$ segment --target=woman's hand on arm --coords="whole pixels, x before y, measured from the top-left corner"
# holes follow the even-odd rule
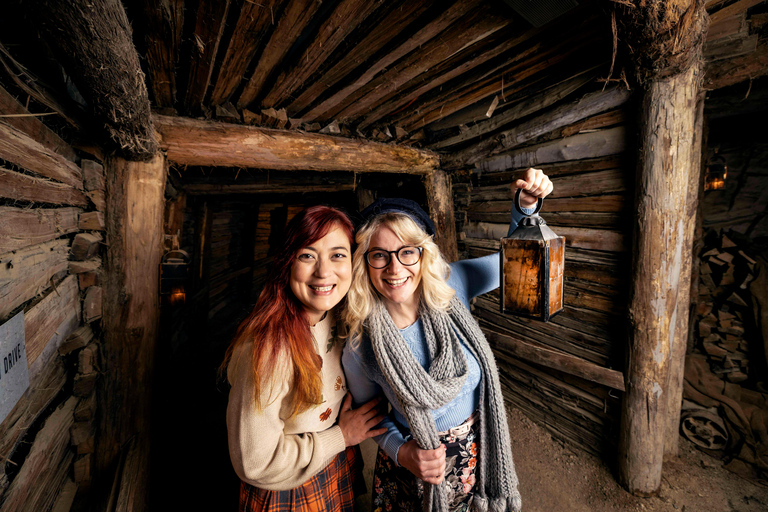
[[[398,460],[399,464],[407,469],[417,477],[427,483],[436,485],[442,482],[444,478],[446,464],[445,457],[446,449],[444,444],[433,450],[424,450],[419,448],[415,440],[410,440],[401,446],[398,453]]]
[[[522,189],[520,203],[523,208],[534,208],[539,198],[543,199],[552,192],[553,186],[549,178],[545,175],[541,169],[528,168],[525,172],[522,178],[517,180],[511,187],[514,193],[517,189]]]
[[[352,396],[348,393],[345,398],[339,414],[339,419],[338,424],[341,429],[347,447],[356,445],[368,438],[386,433],[387,428],[374,428],[384,419],[384,415],[381,411],[379,405],[381,398],[377,397],[364,404],[360,407],[356,409],[352,409]]]

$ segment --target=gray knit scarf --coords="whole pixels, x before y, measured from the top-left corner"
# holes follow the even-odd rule
[[[495,361],[489,345],[478,325],[462,302],[454,295],[447,312],[432,310],[422,303],[419,312],[422,322],[431,360],[429,370],[424,370],[412,353],[384,306],[379,302],[368,320],[368,328],[373,350],[382,373],[393,390],[408,422],[413,437],[422,449],[435,449],[440,445],[436,425],[430,412],[452,401],[458,394],[467,377],[467,361],[461,349],[462,340],[477,359],[482,372],[480,403],[480,448],[474,489],[473,510],[480,512],[520,511],[521,498],[517,488],[518,482],[512,458],[507,420]],[[446,485],[445,481],[438,486],[425,484],[423,512],[447,512]]]

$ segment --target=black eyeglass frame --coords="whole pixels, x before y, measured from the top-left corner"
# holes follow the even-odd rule
[[[365,260],[368,266],[375,269],[382,269],[387,267],[391,262],[393,253],[402,266],[412,266],[420,262],[423,252],[423,247],[419,246],[403,246],[398,249],[393,251],[387,251],[380,249],[369,250],[364,254]],[[399,253],[402,250],[407,248],[417,249],[419,253],[419,257],[414,263],[408,264],[404,263],[400,258]],[[380,252],[387,253],[388,258],[386,262],[383,266],[379,267],[374,266],[369,259],[369,255],[373,252]]]

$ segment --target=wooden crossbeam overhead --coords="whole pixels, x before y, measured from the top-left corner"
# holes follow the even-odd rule
[[[180,164],[203,166],[243,167],[263,169],[374,172],[394,172],[416,174],[429,174],[439,167],[439,157],[431,151],[304,132],[276,130],[255,127],[156,115],[153,119],[162,139],[161,148],[165,150],[169,161]]]
[[[227,16],[230,0],[201,0],[197,12],[197,16],[194,33],[191,42],[193,46],[184,102],[185,107],[187,111],[196,111],[201,108],[211,77],[216,56]]]
[[[360,42],[349,49],[340,60],[327,70],[286,106],[287,110],[294,115],[299,115],[327,89],[335,85],[355,69],[371,55],[378,53],[384,46],[397,36],[402,27],[407,26],[409,22],[419,17],[436,0],[425,0],[420,2],[406,1],[386,14]]]
[[[323,116],[346,118],[355,118],[366,112],[380,100],[399,90],[412,79],[444,61],[456,53],[481,41],[505,27],[511,22],[510,18],[499,16],[496,9],[486,2],[479,8],[471,12],[449,28],[450,37],[436,37],[423,46],[418,52],[414,52],[356,92],[342,111],[331,110]]]
[[[286,6],[284,12],[263,51],[254,70],[237,102],[238,107],[246,108],[261,94],[267,80],[272,73],[281,63],[288,52],[321,5],[321,0],[291,0]]]
[[[261,106],[268,107],[274,107],[289,96],[293,91],[302,86],[323,63],[338,47],[347,36],[375,10],[382,4],[384,0],[342,0],[336,7],[322,27],[319,34],[313,40],[298,59],[297,63],[290,69],[283,69],[269,92],[265,96]]]
[[[145,39],[147,47],[146,54],[149,79],[154,97],[155,106],[169,108],[174,106],[176,98],[177,87],[175,71],[181,46],[184,15],[184,0],[164,0],[159,2],[144,0],[144,9],[147,31]]]
[[[262,0],[258,2],[244,2],[233,33],[226,50],[216,82],[211,95],[211,104],[216,105],[227,102],[235,92],[246,73],[246,69],[256,54],[263,39],[275,24],[275,18],[280,12],[284,0]]]
[[[412,101],[448,82],[453,79],[471,71],[477,67],[520,45],[535,35],[539,33],[538,29],[520,32],[519,28],[513,24],[508,24],[504,30],[499,30],[490,37],[481,41],[483,45],[469,45],[452,57],[422,73],[407,83],[398,90],[393,91],[377,102],[375,107],[366,114],[359,126],[362,130],[393,112],[397,112],[406,106]]]
[[[310,121],[318,119],[324,120],[332,117],[331,111],[349,102],[353,93],[367,84],[380,72],[442,32],[466,14],[477,8],[482,3],[478,0],[469,0],[465,2],[457,2],[435,19],[394,50],[368,66],[364,74],[359,77],[353,82],[312,108],[310,111],[301,115],[305,120]]]
[[[452,114],[485,98],[490,98],[497,94],[502,95],[511,94],[522,89],[519,85],[525,78],[533,76],[538,73],[550,72],[558,63],[566,61],[576,55],[593,53],[586,50],[590,48],[595,49],[596,45],[591,34],[585,40],[563,43],[547,50],[537,52],[523,61],[516,62],[505,70],[495,74],[487,73],[487,78],[467,77],[467,85],[464,91],[454,88],[450,91],[439,94],[426,105],[411,110],[407,116],[396,121],[409,131],[416,130],[432,122]]]

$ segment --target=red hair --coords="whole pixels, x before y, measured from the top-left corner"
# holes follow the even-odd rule
[[[299,251],[319,240],[334,228],[341,228],[352,246],[354,228],[348,217],[340,210],[326,206],[314,206],[301,211],[287,225],[283,244],[274,259],[271,277],[266,283],[251,314],[240,325],[233,341],[227,351],[221,370],[225,370],[235,350],[240,346],[249,342],[253,343],[252,369],[255,383],[254,395],[257,408],[262,406],[261,395],[272,382],[271,372],[283,356],[289,355],[293,371],[293,390],[291,396],[291,415],[301,413],[322,401],[321,357],[316,353],[305,309],[290,289],[290,279],[292,266]]]

